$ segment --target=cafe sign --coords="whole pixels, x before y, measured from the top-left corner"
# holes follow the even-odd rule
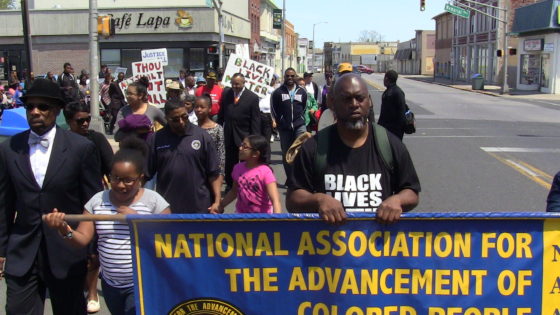
[[[544,40],[542,39],[526,39],[528,40],[524,40],[524,50],[527,51],[542,51],[543,49]]]
[[[122,33],[128,30],[136,30],[141,29],[159,32],[163,30],[169,30],[171,26],[177,27],[180,29],[189,29],[193,27],[194,20],[191,14],[185,10],[176,10],[174,17],[171,12],[160,12],[156,13],[152,12],[128,12],[112,14],[114,13],[109,14],[115,22],[115,29],[117,33]]]

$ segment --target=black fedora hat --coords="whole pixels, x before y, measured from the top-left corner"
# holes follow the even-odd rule
[[[49,80],[40,78],[35,80],[34,80],[30,88],[26,93],[26,94],[20,98],[26,103],[28,97],[40,97],[50,99],[56,101],[60,106],[64,106],[65,102],[62,96],[59,85]]]

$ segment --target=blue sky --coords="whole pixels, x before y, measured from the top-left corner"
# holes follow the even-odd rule
[[[446,0],[426,0],[426,10],[422,12],[419,9],[420,0],[337,0],[286,0],[286,6],[287,20],[293,23],[296,31],[300,36],[312,39],[313,31],[313,24],[326,21],[328,24],[316,24],[315,29],[315,39],[317,43],[316,47],[322,47],[325,41],[343,42],[352,41],[357,41],[362,30],[374,30],[381,34],[385,40],[396,40],[405,41],[413,38],[415,30],[435,30],[435,23],[433,17],[444,11]],[[282,0],[275,0],[277,5],[282,9]]]

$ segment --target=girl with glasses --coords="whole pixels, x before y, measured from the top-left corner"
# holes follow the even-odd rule
[[[132,259],[129,229],[126,222],[104,221],[82,221],[75,231],[64,221],[65,214],[56,210],[46,216],[45,221],[48,226],[59,231],[60,235],[68,242],[81,247],[87,246],[93,238],[96,231],[98,236],[98,249],[100,264],[103,296],[111,314],[136,314],[135,307]],[[130,137],[121,142],[120,150],[116,153],[113,159],[110,177],[111,189],[100,192],[93,196],[85,205],[83,215],[98,214],[108,215],[125,214],[170,214],[169,204],[156,192],[142,188],[145,160],[148,150],[146,144],[140,139]]]
[[[226,194],[220,203],[219,211],[223,213],[225,207],[237,198],[236,209],[236,213],[281,213],[281,206],[279,194],[277,187],[277,182],[272,170],[266,163],[266,155],[269,140],[260,135],[250,135],[244,139],[239,149],[239,158],[242,162],[235,165],[232,173],[233,183],[232,189]]]

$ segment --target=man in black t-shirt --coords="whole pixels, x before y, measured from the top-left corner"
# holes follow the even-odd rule
[[[294,162],[292,175],[288,182],[289,189],[286,201],[289,212],[304,212],[317,211],[326,222],[339,223],[345,220],[347,212],[376,212],[378,220],[385,223],[391,223],[399,219],[402,212],[410,210],[417,205],[420,183],[407,149],[398,138],[389,132],[387,134],[393,157],[393,167],[392,172],[379,154],[374,135],[374,129],[367,119],[370,109],[370,99],[366,84],[361,77],[348,73],[336,82],[332,97],[333,110],[337,118],[336,124],[328,128],[330,142],[326,156],[326,167],[323,174],[317,174],[320,170],[315,169],[315,163],[317,147],[317,136],[309,139],[303,145],[301,151]]]

